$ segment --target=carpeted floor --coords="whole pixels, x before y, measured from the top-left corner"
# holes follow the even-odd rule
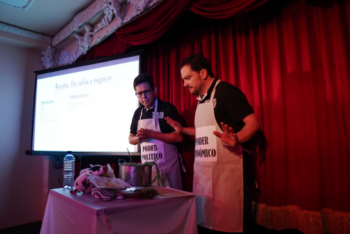
[[[14,227],[10,228],[2,229],[0,230],[0,234],[40,234],[40,231],[42,222],[33,222],[35,223],[31,223]]]
[[[32,223],[18,226],[10,228],[2,229],[0,230],[0,234],[40,234],[40,231],[42,222],[34,222],[36,223]],[[275,230],[270,230],[266,228],[261,226],[255,225],[253,229],[253,234],[302,234],[300,231],[292,229],[288,229],[279,231]]]

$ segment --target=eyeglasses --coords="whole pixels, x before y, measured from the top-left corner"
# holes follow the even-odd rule
[[[142,92],[135,93],[136,96],[140,98],[140,96],[141,98],[143,93],[145,96],[146,96],[150,94],[151,90],[152,89],[148,89]]]

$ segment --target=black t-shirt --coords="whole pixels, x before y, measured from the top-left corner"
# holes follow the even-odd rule
[[[239,132],[243,128],[245,124],[242,120],[247,116],[254,112],[251,106],[248,102],[245,96],[241,90],[229,83],[221,81],[217,86],[213,100],[215,104],[214,110],[214,114],[217,122],[221,129],[220,122],[223,122],[234,129],[235,132]],[[250,157],[251,156],[244,151],[243,164],[243,173],[245,187],[246,185],[253,186],[254,184],[254,165]],[[218,79],[216,78],[211,86],[207,92],[207,94],[203,100],[199,101],[199,105],[206,102],[210,101],[211,94]],[[249,141],[242,143],[244,149],[250,150],[250,146]]]
[[[221,129],[220,123],[223,122],[229,126],[231,126],[235,132],[239,132],[243,128],[245,124],[242,120],[247,116],[254,112],[251,106],[248,102],[245,96],[241,90],[229,83],[221,81],[217,86],[213,100],[215,104],[214,105],[214,114],[217,122]],[[199,105],[202,103],[209,102],[212,92],[216,83],[217,77],[212,84],[207,92],[207,94],[203,100],[199,101]],[[243,147],[247,149],[249,148],[247,143],[242,143]]]
[[[162,133],[171,133],[175,131],[170,125],[165,122],[167,121],[163,118],[165,117],[169,117],[175,120],[176,121],[180,122],[181,120],[180,116],[175,106],[169,103],[162,101],[158,98],[157,97],[158,103],[158,108],[157,112],[161,114],[158,114],[158,115],[160,129]],[[153,118],[153,114],[155,110],[155,107],[151,108],[152,109],[147,110],[142,106],[137,109],[136,110],[133,117],[130,129],[130,133],[135,135],[137,134],[137,130],[138,122],[140,119],[141,111],[143,111],[141,120],[142,119],[149,119]]]
[[[220,127],[220,122],[224,122],[233,128],[235,132],[239,131],[243,128],[245,124],[242,120],[247,116],[255,112],[247,101],[246,97],[241,90],[229,83],[221,81],[217,86],[216,89],[213,102],[216,98],[216,104],[214,108],[214,112],[217,122]],[[210,97],[214,87],[218,79],[216,78],[207,92],[207,96],[199,102],[199,104],[207,102],[210,100]]]

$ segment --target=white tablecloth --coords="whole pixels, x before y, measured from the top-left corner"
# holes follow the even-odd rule
[[[81,234],[95,233],[98,234],[106,233],[137,234],[162,234],[167,233],[179,234],[183,233],[186,234],[197,233],[197,228],[195,202],[195,198],[194,194],[174,189],[155,187],[160,193],[160,197],[145,200],[141,199],[132,199],[128,198],[123,200],[101,201],[95,198],[90,194],[71,195],[68,191],[62,189],[52,189],[50,192],[41,229],[41,234]]]

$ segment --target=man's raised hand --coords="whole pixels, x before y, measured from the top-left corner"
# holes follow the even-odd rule
[[[219,138],[225,143],[231,146],[235,146],[240,144],[239,139],[238,141],[237,135],[234,131],[232,127],[230,127],[222,122],[220,123],[222,128],[223,133],[220,133],[216,131],[213,132],[213,134]]]
[[[183,132],[183,129],[182,125],[178,122],[169,117],[164,117],[164,118],[168,124],[172,126],[176,132],[181,133]]]

